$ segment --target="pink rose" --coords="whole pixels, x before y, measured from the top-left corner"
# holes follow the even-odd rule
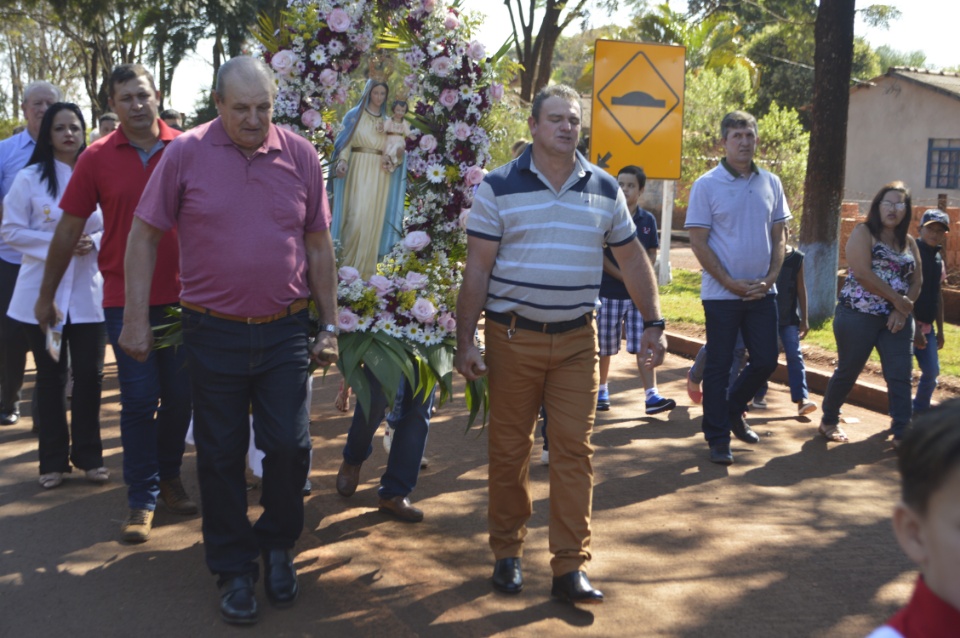
[[[338,276],[340,280],[349,285],[360,278],[360,273],[356,268],[345,266],[338,269]]]
[[[431,240],[430,236],[425,231],[414,231],[407,234],[403,239],[403,247],[408,250],[415,252],[417,252],[421,250],[429,244]]]
[[[437,4],[437,0],[423,0],[423,8],[425,12],[429,13],[433,12]]]
[[[438,325],[445,330],[452,333],[456,331],[456,320],[452,313],[446,312],[439,316]]]
[[[472,127],[464,121],[459,121],[453,124],[453,133],[456,138],[461,141],[466,141],[470,136],[472,132]]]
[[[477,165],[471,165],[466,171],[464,175],[464,180],[468,186],[474,186],[481,183],[485,174],[483,169]]]
[[[492,83],[489,88],[489,95],[491,100],[495,102],[499,102],[503,98],[504,92],[504,88],[502,84],[498,83]]]
[[[289,50],[279,50],[271,59],[271,67],[280,75],[290,75],[296,67],[298,59],[296,54]]]
[[[352,22],[346,11],[341,8],[334,8],[327,16],[327,23],[332,31],[344,33],[352,27]]]
[[[482,60],[485,56],[485,46],[480,42],[475,40],[470,43],[467,48],[467,55],[472,59],[477,61]]]
[[[448,11],[448,12],[444,20],[444,27],[449,30],[455,29],[459,26],[460,22],[458,18],[452,11]]]
[[[404,290],[416,290],[424,288],[429,281],[427,276],[421,273],[411,271],[407,273],[403,287]]]
[[[331,99],[334,103],[343,104],[346,102],[347,96],[347,92],[343,87],[340,87],[331,95]]]
[[[372,275],[368,282],[371,287],[375,289],[377,296],[382,297],[390,293],[394,287],[391,281],[382,275]]]
[[[359,317],[349,309],[344,308],[339,311],[338,318],[338,326],[342,332],[351,332],[355,331],[359,323]]]
[[[448,56],[439,56],[432,61],[430,67],[433,73],[441,77],[445,77],[449,75],[453,67],[453,62]]]
[[[335,85],[337,81],[338,77],[337,72],[332,69],[328,68],[322,71],[319,75],[318,79],[321,85],[327,87],[331,87]]]
[[[428,134],[423,136],[422,136],[419,142],[419,148],[426,153],[432,153],[437,147],[437,139],[432,135]]]
[[[420,322],[431,326],[435,321],[436,308],[434,306],[429,300],[422,298],[418,298],[413,305],[410,312]]]
[[[439,103],[449,110],[453,108],[459,102],[459,92],[449,88],[442,91],[439,97]]]
[[[321,114],[314,109],[309,109],[301,115],[301,122],[311,130],[313,130],[322,125],[323,120]]]

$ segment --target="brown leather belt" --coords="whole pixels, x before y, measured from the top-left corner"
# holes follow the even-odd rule
[[[184,308],[217,318],[232,321],[249,324],[263,324],[272,322],[300,312],[308,307],[308,299],[298,299],[285,309],[272,315],[252,317],[248,317],[233,315],[216,311],[182,300],[180,301],[180,305]]]
[[[589,324],[592,319],[592,314],[585,314],[572,320],[549,323],[536,322],[512,313],[501,313],[485,310],[485,318],[494,322],[510,326],[512,330],[516,328],[550,334],[557,334],[569,331]]]
[[[361,147],[352,147],[351,151],[355,153],[365,153],[383,155],[383,151],[367,147]]]

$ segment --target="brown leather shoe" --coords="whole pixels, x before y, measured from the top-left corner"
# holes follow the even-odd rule
[[[166,480],[159,481],[160,499],[170,512],[181,515],[190,515],[197,514],[199,510],[198,505],[188,496],[183,485],[180,476]]]
[[[353,465],[343,461],[338,472],[336,483],[337,492],[344,497],[349,497],[353,495],[358,487],[361,465]]]
[[[412,506],[408,497],[398,496],[389,499],[379,498],[379,511],[391,514],[403,521],[408,522],[419,522],[423,520],[424,516],[423,511],[417,508]]]

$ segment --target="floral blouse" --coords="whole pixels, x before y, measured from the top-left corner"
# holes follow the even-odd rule
[[[908,247],[900,254],[884,243],[876,242],[871,251],[872,262],[871,268],[874,273],[901,295],[905,295],[910,287],[909,279],[916,267],[915,259]],[[839,295],[839,302],[844,306],[856,311],[879,316],[887,316],[892,312],[893,306],[889,301],[864,289],[856,279],[851,267]]]

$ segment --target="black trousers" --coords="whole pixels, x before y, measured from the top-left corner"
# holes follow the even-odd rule
[[[0,319],[0,412],[11,412],[17,408],[20,400],[28,349],[28,342],[21,323],[8,317],[7,313],[21,265],[0,259]]]

